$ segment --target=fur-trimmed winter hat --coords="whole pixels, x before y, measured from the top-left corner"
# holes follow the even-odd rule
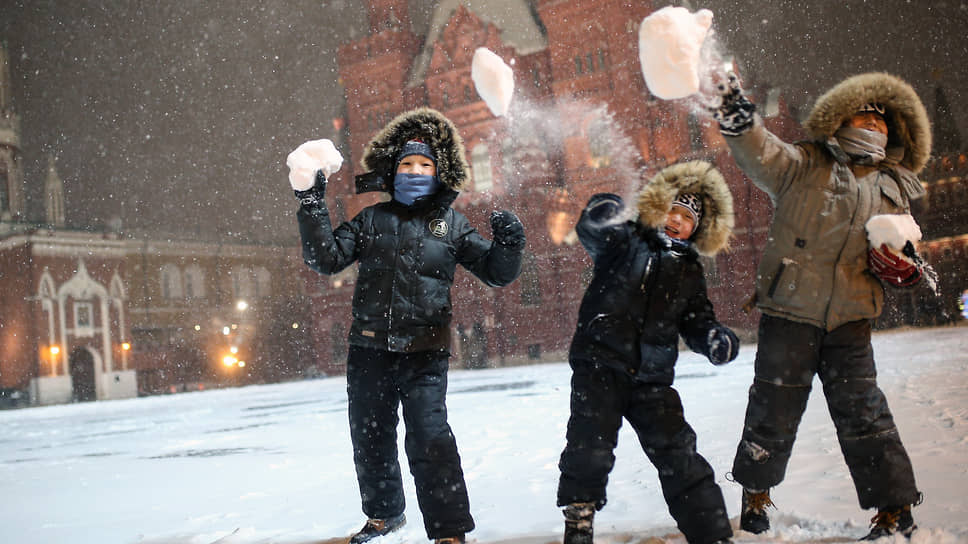
[[[696,195],[700,201],[700,220],[691,239],[700,254],[712,256],[728,247],[734,225],[733,199],[725,179],[713,165],[704,161],[691,161],[672,165],[659,172],[639,192],[637,203],[640,224],[660,230],[664,225],[669,211],[680,195]]]
[[[929,160],[932,144],[930,121],[922,102],[912,87],[898,77],[885,73],[874,72],[857,75],[846,79],[829,90],[817,100],[804,125],[812,137],[818,140],[826,140],[834,135],[844,122],[868,104],[875,104],[881,107],[888,126],[889,146],[904,146],[904,155],[899,164],[916,173],[921,171]]]
[[[466,161],[464,145],[455,125],[440,112],[429,108],[419,108],[401,114],[389,122],[367,145],[361,159],[361,164],[365,171],[377,173],[389,182],[393,179],[398,161],[408,144],[416,140],[426,145],[436,164],[438,180],[452,190],[461,190],[467,182],[469,167]]]

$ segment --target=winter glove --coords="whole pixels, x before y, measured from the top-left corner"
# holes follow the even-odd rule
[[[508,248],[518,250],[522,249],[525,245],[526,240],[523,226],[519,219],[512,212],[505,210],[492,212],[490,219],[494,241],[499,244]]]
[[[617,195],[609,193],[601,193],[593,196],[586,207],[586,212],[589,219],[598,223],[604,223],[618,216],[624,208],[624,204],[621,198]]]
[[[722,365],[731,362],[737,357],[739,350],[739,341],[736,335],[729,328],[722,326],[718,326],[710,329],[707,337],[708,355],[710,362],[716,365]]]
[[[917,253],[912,243],[908,241],[901,252],[909,259],[903,258],[895,254],[885,243],[878,248],[871,248],[868,253],[868,265],[871,271],[881,280],[895,287],[909,287],[918,283],[922,279],[924,262]]]
[[[714,119],[719,123],[721,133],[726,136],[738,136],[753,126],[755,105],[749,101],[743,93],[736,75],[730,71],[727,83],[720,83],[718,87],[722,100],[719,107],[711,109]]]
[[[294,190],[295,195],[302,205],[309,208],[325,205],[325,190],[327,181],[323,170],[317,170],[314,183],[308,190]]]

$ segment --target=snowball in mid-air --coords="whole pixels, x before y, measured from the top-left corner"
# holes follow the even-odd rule
[[[912,216],[908,214],[885,214],[872,216],[865,225],[871,247],[880,248],[884,244],[901,256],[900,252],[908,241],[915,243],[921,240],[922,232]]]
[[[657,97],[668,100],[682,98],[698,92],[700,85],[699,73],[700,55],[703,42],[712,24],[713,14],[710,10],[702,9],[693,14],[683,7],[666,6],[649,15],[642,21],[639,31],[639,55],[643,74],[649,90]]]
[[[314,184],[316,171],[321,169],[327,178],[342,167],[343,158],[331,140],[325,139],[306,141],[288,155],[286,163],[290,169],[289,180],[293,189],[301,191],[310,189]]]
[[[499,117],[505,115],[509,108],[514,88],[513,73],[511,68],[497,55],[486,48],[481,47],[476,49],[472,59],[471,76],[477,91],[494,115]]]

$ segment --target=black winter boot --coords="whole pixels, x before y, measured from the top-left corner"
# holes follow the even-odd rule
[[[593,503],[574,503],[565,507],[563,511],[565,519],[565,528],[563,540],[563,544],[593,544],[593,523],[595,512],[595,508]]]
[[[361,530],[353,535],[350,539],[350,544],[361,544],[378,537],[383,536],[400,528],[407,522],[405,516],[402,512],[401,515],[386,519],[368,519],[366,523]]]
[[[901,507],[891,507],[880,509],[876,515],[871,519],[871,529],[868,535],[860,539],[862,541],[869,541],[896,534],[900,534],[909,539],[917,527],[914,522],[910,505],[906,505]]]
[[[756,534],[762,533],[766,531],[770,528],[770,522],[766,510],[769,507],[775,507],[770,498],[769,490],[763,491],[756,491],[748,490],[744,488],[742,494],[742,506],[740,520],[740,528],[745,531]]]

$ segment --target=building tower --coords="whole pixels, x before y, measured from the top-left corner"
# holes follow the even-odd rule
[[[20,117],[13,112],[11,102],[12,86],[10,64],[5,42],[0,44],[0,234],[6,229],[3,223],[21,220],[23,213],[23,198],[22,194],[23,178],[21,163],[20,132]]]
[[[55,159],[53,155],[50,155],[48,161],[47,175],[45,181],[45,203],[46,223],[50,226],[60,228],[64,227],[65,223],[65,215],[64,192],[63,183],[56,169]]]

